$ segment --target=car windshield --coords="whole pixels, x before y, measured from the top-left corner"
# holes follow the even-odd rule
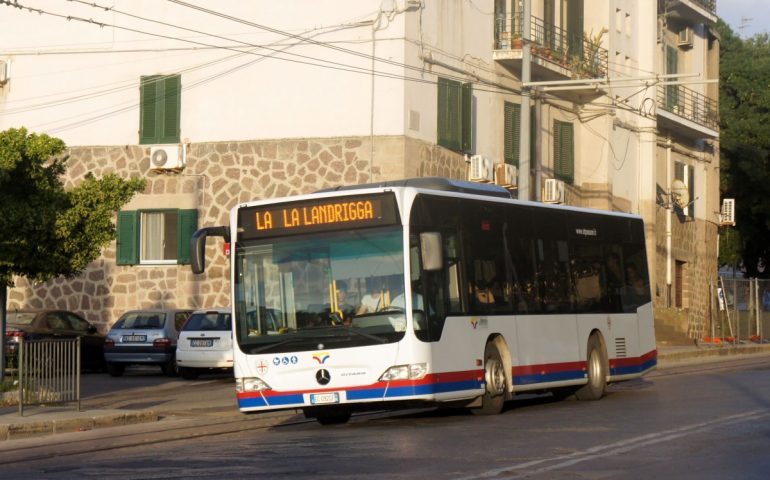
[[[213,312],[199,312],[193,314],[184,326],[182,331],[229,331],[231,328],[231,315],[229,312],[225,313]]]
[[[164,313],[156,312],[129,312],[119,319],[113,327],[115,329],[162,329],[164,325],[166,316]]]
[[[401,227],[384,228],[330,233],[309,236],[275,239],[270,243],[258,242],[237,246],[235,295],[237,340],[246,353],[298,351],[317,348],[320,342],[328,349],[399,341],[406,331],[406,316],[398,301],[403,305],[404,276],[403,235]]]
[[[38,313],[28,312],[8,312],[7,317],[7,324],[24,325],[31,325]]]

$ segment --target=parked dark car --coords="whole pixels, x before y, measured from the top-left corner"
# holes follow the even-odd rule
[[[19,342],[22,337],[24,340],[80,338],[81,346],[81,369],[103,371],[105,367],[103,355],[103,348],[105,336],[99,333],[97,328],[78,314],[70,311],[45,309],[35,310],[11,310],[7,312],[7,321],[6,332],[8,365],[12,366],[16,364]]]
[[[137,310],[125,312],[109,331],[105,342],[104,353],[108,373],[112,376],[122,376],[127,365],[155,365],[160,366],[164,374],[170,376],[176,375],[177,371],[175,356],[179,331],[192,313],[192,310],[172,309],[151,309],[149,310]]]

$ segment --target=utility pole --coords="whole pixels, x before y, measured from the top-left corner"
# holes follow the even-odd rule
[[[523,40],[522,59],[522,74],[520,134],[519,144],[518,195],[519,200],[530,200],[530,189],[529,185],[530,177],[530,132],[531,128],[530,121],[530,94],[531,90],[528,85],[531,81],[531,0],[523,0],[522,23],[522,29],[521,36]]]

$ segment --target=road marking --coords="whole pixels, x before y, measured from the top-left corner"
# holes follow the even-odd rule
[[[631,438],[617,442],[593,447],[573,453],[502,467],[475,475],[464,477],[457,480],[472,480],[492,478],[496,480],[509,480],[522,478],[564,468],[593,459],[625,453],[635,449],[666,442],[697,433],[714,429],[727,424],[757,420],[770,416],[770,410],[755,410],[750,412],[722,417],[708,421]],[[546,463],[552,464],[532,469]]]

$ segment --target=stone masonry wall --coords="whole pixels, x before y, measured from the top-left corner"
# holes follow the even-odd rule
[[[98,177],[108,173],[115,173],[123,177],[139,176],[148,179],[144,195],[195,194],[199,216],[198,226],[228,225],[229,210],[239,202],[307,193],[326,187],[429,175],[464,179],[466,166],[463,157],[440,147],[404,137],[376,137],[373,149],[370,137],[360,138],[299,139],[193,144],[188,146],[186,168],[180,173],[157,173],[150,170],[149,146],[74,147],[69,149],[70,159],[65,186],[71,187],[81,181],[88,171]],[[8,308],[63,308],[83,313],[87,319],[104,331],[126,310],[138,308],[169,307],[205,308],[229,305],[229,265],[221,250],[221,244],[210,240],[207,249],[207,271],[202,275],[193,275],[188,265],[117,266],[115,241],[105,248],[101,257],[90,264],[80,276],[71,279],[59,278],[39,285],[22,278],[16,279],[16,286],[9,291]]]

